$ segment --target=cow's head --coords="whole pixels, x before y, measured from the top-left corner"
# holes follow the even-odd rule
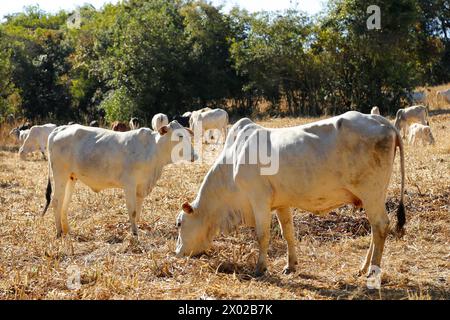
[[[189,129],[182,126],[176,121],[172,121],[167,125],[161,127],[158,131],[160,135],[169,138],[165,141],[168,141],[171,154],[171,162],[175,163],[182,160],[194,162],[197,158],[197,156],[192,145],[192,140],[193,132]]]
[[[187,202],[182,205],[182,210],[179,214],[176,221],[179,233],[178,236],[176,248],[176,256],[195,256],[204,252],[209,248],[211,243],[210,230],[211,227],[208,222],[204,221],[205,216],[200,214]]]
[[[431,129],[429,126],[426,126],[424,129],[424,139],[430,144],[434,144],[435,142],[434,138],[432,134]]]

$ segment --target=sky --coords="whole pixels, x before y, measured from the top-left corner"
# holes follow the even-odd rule
[[[251,12],[263,10],[267,10],[267,11],[288,9],[294,5],[291,3],[298,3],[298,8],[311,14],[320,12],[322,0],[211,0],[214,5],[224,4],[224,11],[228,11],[235,5],[246,9]],[[98,9],[105,3],[116,3],[120,0],[0,0],[0,18],[8,14],[22,11],[24,6],[39,4],[40,8],[46,11],[52,12],[56,12],[61,9],[70,10],[86,3],[89,3],[93,5]]]

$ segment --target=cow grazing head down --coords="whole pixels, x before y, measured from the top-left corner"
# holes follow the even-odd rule
[[[187,202],[182,205],[182,211],[178,214],[177,221],[177,227],[179,230],[179,234],[176,246],[176,255],[180,257],[185,256],[196,256],[201,254],[207,250],[211,245],[213,233],[211,229],[206,228],[205,225],[209,225],[204,220],[206,216],[199,213]]]

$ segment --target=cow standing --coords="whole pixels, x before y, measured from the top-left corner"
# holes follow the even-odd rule
[[[22,160],[26,160],[25,159],[26,154],[36,151],[40,151],[44,159],[47,159],[45,154],[47,147],[47,140],[50,134],[57,126],[54,124],[46,124],[44,125],[38,125],[31,127],[31,128],[28,134],[19,150],[19,155]]]
[[[47,202],[43,213],[45,213],[51,201],[54,209],[57,237],[68,233],[67,211],[76,182],[79,180],[96,192],[109,188],[120,188],[124,189],[132,232],[136,237],[138,232],[136,224],[140,217],[144,198],[150,193],[160,176],[164,166],[177,160],[172,158],[172,149],[181,143],[183,147],[183,160],[195,161],[194,152],[191,146],[191,133],[176,122],[172,122],[156,132],[146,128],[125,132],[115,132],[105,129],[88,127],[77,125],[59,127],[48,137],[49,157],[49,173],[46,196]],[[50,177],[52,173],[54,182],[54,194],[51,200],[52,189]]]
[[[413,123],[420,123],[424,125],[429,125],[428,118],[428,111],[426,107],[422,105],[413,106],[403,109],[399,109],[397,112],[394,125],[398,130],[402,132],[403,138],[405,138],[406,133],[409,126]]]
[[[295,246],[293,220],[289,207],[296,207],[318,214],[325,213],[347,204],[365,208],[372,230],[372,240],[365,260],[360,271],[372,273],[380,264],[389,223],[385,206],[386,194],[393,167],[396,148],[400,148],[401,178],[400,204],[397,213],[397,231],[402,234],[405,221],[405,210],[403,202],[404,186],[404,159],[403,144],[399,133],[387,119],[354,112],[348,112],[340,116],[297,127],[276,129],[267,129],[255,124],[248,119],[242,119],[232,127],[222,152],[205,177],[195,200],[191,203],[184,203],[177,219],[179,230],[176,251],[177,255],[196,255],[205,251],[219,232],[228,232],[241,223],[255,227],[260,250],[255,274],[261,275],[267,268],[266,258],[269,244],[271,213],[275,209],[288,249],[288,262],[284,272],[294,272],[297,261]],[[265,145],[272,150],[278,150],[278,172],[271,175],[261,174],[266,165],[259,161],[255,164],[247,164],[246,158],[255,144],[259,149]]]
[[[206,111],[200,112],[193,112],[190,119],[190,126],[191,130],[193,130],[195,134],[200,134],[201,137],[203,137],[205,132],[210,133],[208,140],[213,140],[214,138],[211,134],[211,130],[218,130],[222,136],[224,142],[227,134],[227,128],[229,121],[228,113],[224,110],[219,108],[217,109],[211,109]]]

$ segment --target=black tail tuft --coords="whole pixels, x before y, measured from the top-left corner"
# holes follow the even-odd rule
[[[47,202],[43,212],[42,215],[43,216],[44,216],[49,206],[51,201],[51,196],[52,190],[50,178],[49,176],[46,192],[46,198]]]
[[[404,232],[404,226],[406,222],[405,209],[405,207],[402,201],[401,201],[398,208],[397,213],[397,227],[396,225],[397,233],[401,236],[399,237],[403,236]]]

